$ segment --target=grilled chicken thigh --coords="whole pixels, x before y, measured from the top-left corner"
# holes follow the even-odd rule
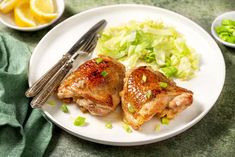
[[[186,89],[177,86],[174,81],[167,78],[161,73],[157,71],[153,71],[150,67],[146,67],[142,66],[142,67],[137,68],[130,72],[126,77],[124,81],[124,86],[123,90],[120,94],[122,99],[122,108],[124,112],[124,121],[131,125],[135,130],[139,129],[141,125],[145,122],[149,120],[155,115],[160,118],[163,117],[167,117],[168,119],[172,119],[178,113],[182,111],[190,105],[192,104],[193,98],[193,93]]]
[[[99,56],[101,57],[90,60],[79,66],[77,70],[71,73],[61,84],[58,89],[58,93],[57,94],[58,98],[63,100],[66,102],[74,102],[78,104],[82,111],[89,111],[93,115],[104,116],[113,111],[114,111],[117,106],[120,102],[120,98],[119,93],[123,87],[123,80],[125,76],[125,68],[122,64],[115,60],[109,57]]]

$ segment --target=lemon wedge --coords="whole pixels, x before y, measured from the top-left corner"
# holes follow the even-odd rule
[[[54,1],[52,0],[30,0],[30,8],[32,13],[37,20],[38,21],[41,23],[47,23],[51,21],[57,17],[56,8],[54,4]]]
[[[20,0],[3,0],[0,4],[0,10],[4,13],[10,13],[8,12],[12,11],[19,1]]]
[[[18,26],[23,27],[35,27],[37,25],[31,12],[30,8],[30,4],[28,3],[22,3],[18,5],[17,5],[14,10],[14,14],[15,22]]]

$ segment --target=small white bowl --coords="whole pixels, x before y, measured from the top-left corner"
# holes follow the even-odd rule
[[[235,48],[235,44],[227,42],[221,39],[220,38],[216,32],[215,29],[216,26],[220,26],[223,19],[230,19],[235,21],[235,11],[230,11],[232,12],[227,12],[217,17],[212,23],[211,28],[211,32],[215,39],[225,45],[229,47]]]
[[[23,31],[34,31],[42,29],[48,26],[49,26],[57,21],[62,15],[64,11],[65,7],[65,5],[64,0],[55,0],[55,2],[57,10],[58,16],[54,20],[49,23],[41,25],[39,25],[35,27],[20,27],[15,24],[13,16],[13,13],[6,14],[0,13],[0,22],[6,26],[16,30]]]

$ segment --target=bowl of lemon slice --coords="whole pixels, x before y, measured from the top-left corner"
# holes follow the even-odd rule
[[[62,15],[65,7],[64,0],[2,0],[0,3],[0,22],[10,28],[22,31],[35,31],[46,27],[52,24],[58,20]]]

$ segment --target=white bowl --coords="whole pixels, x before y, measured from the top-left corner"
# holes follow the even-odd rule
[[[65,5],[64,0],[55,0],[56,4],[55,2],[56,6],[58,15],[54,20],[49,23],[43,24],[44,25],[39,25],[35,27],[20,27],[16,25],[14,21],[13,14],[12,12],[8,14],[6,14],[0,13],[0,22],[6,26],[16,30],[25,31],[34,31],[42,29],[56,22],[62,15],[64,11]]]
[[[235,21],[235,11],[230,11],[232,12],[227,12],[217,17],[213,22],[211,26],[211,32],[215,39],[220,42],[226,46],[230,47],[235,48],[235,44],[227,42],[221,39],[220,38],[216,32],[215,29],[216,26],[220,26],[223,19],[230,19]]]

